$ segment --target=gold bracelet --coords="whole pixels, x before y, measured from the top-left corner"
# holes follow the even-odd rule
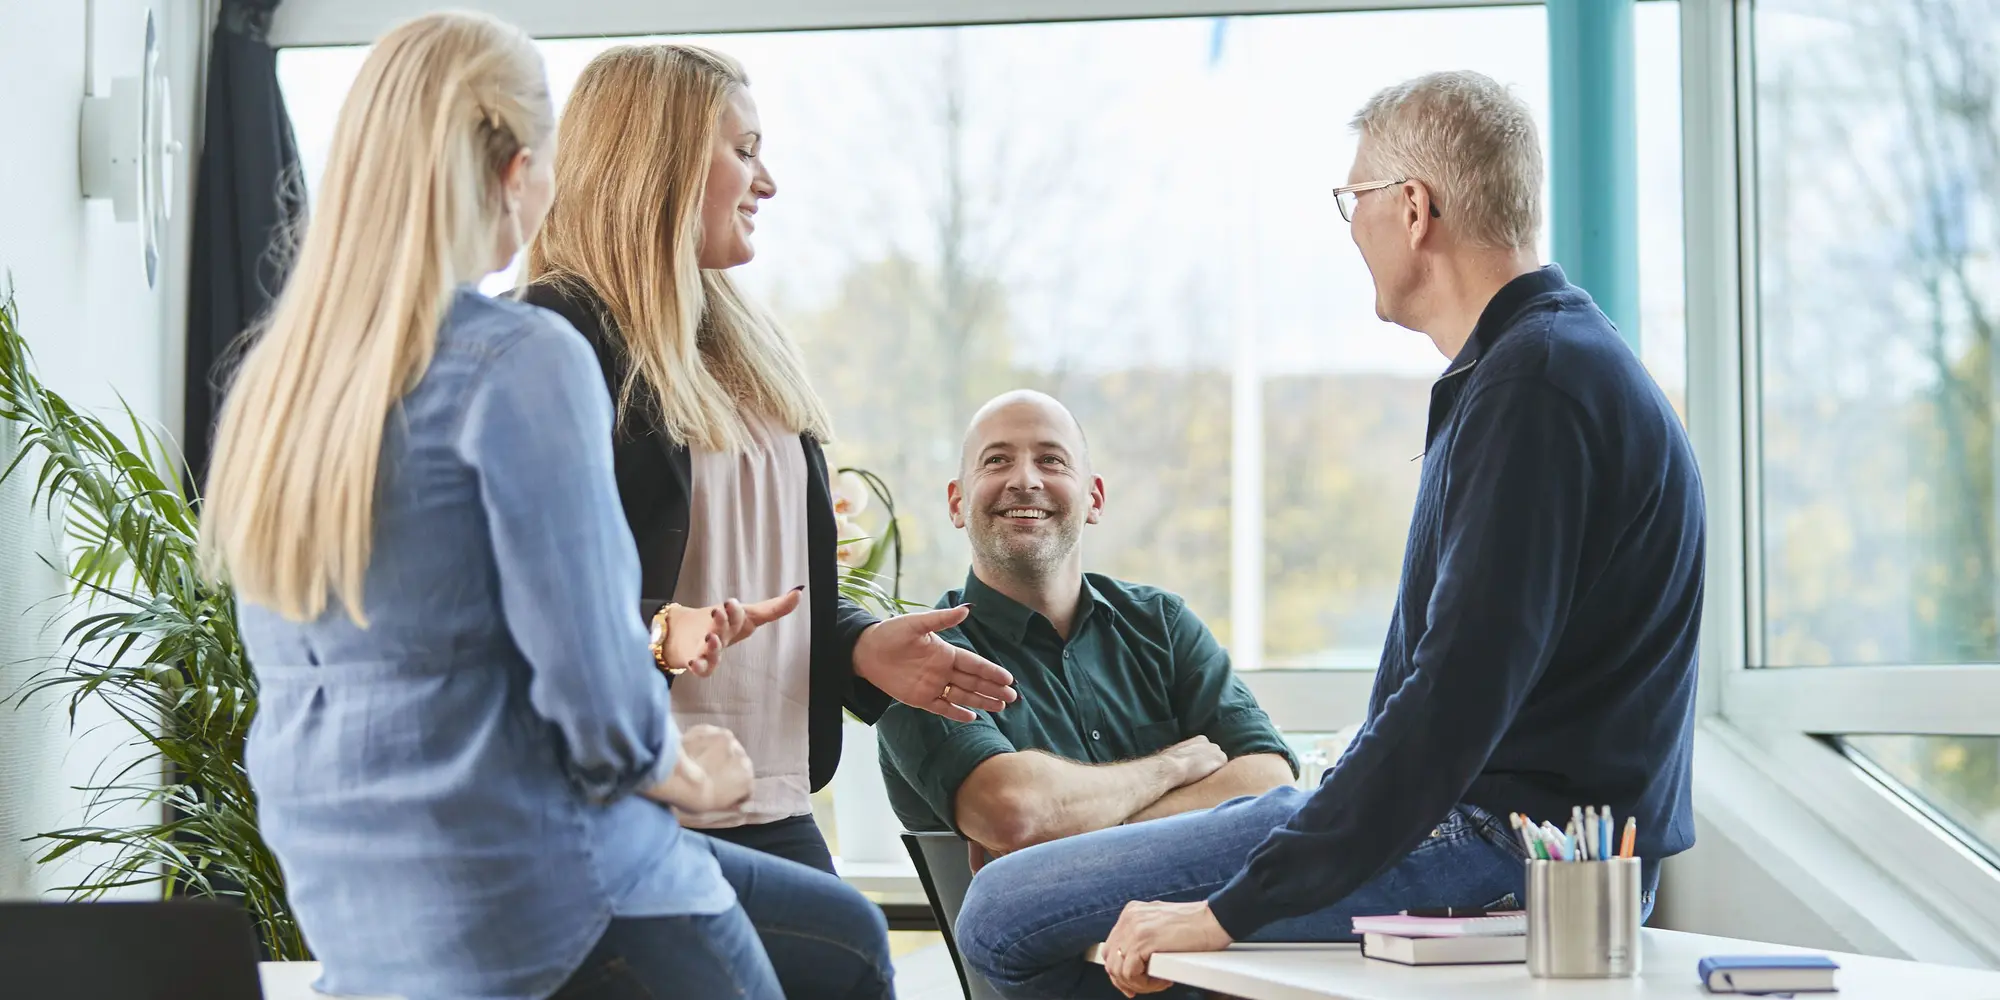
[[[650,631],[650,648],[657,667],[669,676],[677,676],[686,672],[686,666],[676,666],[669,664],[666,654],[666,648],[671,632],[671,612],[681,607],[677,604],[669,602],[658,609],[652,619]]]

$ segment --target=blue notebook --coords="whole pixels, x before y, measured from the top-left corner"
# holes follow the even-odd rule
[[[1710,956],[1699,961],[1698,972],[1703,982],[1711,992],[1749,994],[1822,992],[1836,992],[1834,980],[1838,965],[1824,955],[1772,955],[1768,956]]]

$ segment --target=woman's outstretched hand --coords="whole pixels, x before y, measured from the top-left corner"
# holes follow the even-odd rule
[[[937,637],[936,632],[962,623],[970,611],[969,605],[895,616],[870,626],[861,633],[853,652],[854,672],[899,702],[957,721],[970,722],[976,718],[972,710],[998,712],[1018,699],[1011,674],[999,665]]]
[[[747,604],[732,598],[716,605],[695,608],[674,606],[669,610],[668,635],[665,656],[668,664],[704,677],[710,675],[719,664],[722,650],[747,638],[759,628],[786,616],[798,607],[804,590],[802,585],[774,598]]]

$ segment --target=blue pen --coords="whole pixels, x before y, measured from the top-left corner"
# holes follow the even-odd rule
[[[1600,829],[1601,858],[1608,859],[1613,858],[1612,847],[1613,833],[1614,827],[1611,812],[1607,804],[1599,811]]]

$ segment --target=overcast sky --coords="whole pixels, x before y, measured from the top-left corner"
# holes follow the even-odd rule
[[[758,259],[739,272],[752,291],[798,309],[823,303],[849,269],[898,247],[931,257],[931,216],[943,186],[939,83],[954,45],[965,77],[967,162],[979,248],[1008,288],[1018,361],[1058,354],[1094,367],[1168,363],[1227,366],[1231,330],[1250,330],[1264,372],[1375,371],[1434,376],[1443,361],[1425,338],[1374,319],[1368,275],[1328,192],[1346,178],[1355,145],[1346,120],[1378,88],[1436,69],[1475,68],[1513,87],[1547,126],[1548,84],[1545,16],[1539,6],[1514,7],[1052,24],[696,36],[745,63],[765,126],[766,158],[781,191],[759,216]],[[1644,3],[1638,9],[1642,328],[1649,366],[1672,387],[1682,380],[1679,81],[1676,4]],[[278,66],[310,184],[315,187],[339,105],[366,51],[360,48],[287,49]],[[553,93],[559,103],[589,58],[619,40],[575,39],[543,42]]]

